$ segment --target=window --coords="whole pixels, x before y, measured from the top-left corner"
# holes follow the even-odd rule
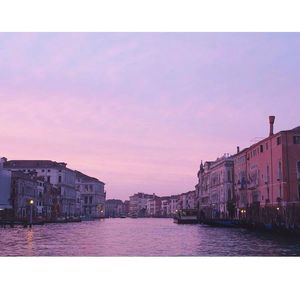
[[[262,154],[263,150],[263,145],[260,145],[260,151]]]
[[[59,176],[58,181],[60,184],[62,181],[62,176]]]
[[[84,198],[84,203],[87,204],[88,204],[88,197],[86,195]]]
[[[269,166],[267,166],[267,178],[266,182],[269,183],[270,177],[270,173]]]
[[[293,143],[296,144],[300,144],[300,136],[293,136]]]
[[[91,195],[89,198],[89,202],[91,205],[93,201],[93,197]]]
[[[51,178],[50,176],[47,176],[47,180],[50,184]]]
[[[278,163],[278,180],[281,180],[282,178],[282,164],[280,160]]]
[[[227,172],[227,177],[229,183],[231,180],[231,176],[230,171]]]
[[[300,179],[300,161],[298,161],[297,164],[297,178]]]
[[[280,145],[281,143],[281,137],[277,137],[277,145]]]
[[[44,172],[46,170],[42,169],[41,171]]]

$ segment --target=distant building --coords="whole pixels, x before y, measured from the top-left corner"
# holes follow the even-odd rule
[[[160,198],[161,202],[161,210],[160,215],[163,217],[170,217],[171,215],[171,206],[170,197],[168,196],[164,196]]]
[[[170,198],[170,213],[173,217],[175,215],[178,209],[179,203],[179,195],[171,195]]]
[[[7,215],[5,211],[12,209],[10,197],[11,189],[11,172],[3,168],[3,165],[6,160],[5,158],[0,158],[0,216],[5,215]]]
[[[110,199],[105,201],[105,217],[107,218],[111,218],[120,217],[125,215],[124,210],[124,205],[122,201],[117,199]]]
[[[105,216],[105,204],[106,194],[104,188],[105,184],[101,181],[96,178],[86,175],[78,171],[75,171],[76,175],[76,190],[80,193],[82,204],[82,215],[89,218],[99,218]]]
[[[129,210],[130,204],[129,200],[125,200],[123,205],[124,211],[124,216],[128,216],[129,214]]]
[[[58,162],[47,160],[11,160],[4,162],[3,166],[7,169],[13,171],[21,171],[25,173],[37,173],[37,176],[45,178],[44,180],[53,185],[58,191],[58,205],[57,210],[60,216],[75,216],[76,204],[75,175],[74,171],[68,168],[66,163]]]
[[[161,200],[159,196],[153,195],[152,198],[148,198],[147,200],[146,207],[146,212],[147,216],[154,217],[159,217],[161,214]]]
[[[137,193],[132,196],[130,196],[129,205],[129,214],[130,216],[139,217],[145,217],[147,214],[147,200],[153,198],[153,195],[146,194],[141,192]]]
[[[183,193],[179,195],[179,199],[177,205],[177,209],[195,209],[197,205],[196,196],[196,191],[194,190],[192,191],[188,191],[190,192]]]

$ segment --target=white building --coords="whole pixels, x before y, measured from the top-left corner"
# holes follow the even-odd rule
[[[75,216],[76,204],[75,175],[74,171],[68,168],[66,163],[47,160],[13,160],[9,161],[4,161],[3,167],[12,171],[17,171],[21,170],[25,173],[36,172],[38,176],[44,177],[44,180],[50,183],[59,190],[59,215],[64,217],[71,216]]]
[[[171,216],[171,210],[170,201],[170,197],[161,197],[161,216],[166,217]]]
[[[222,157],[213,162],[205,162],[204,166],[201,162],[200,169],[198,173],[198,179],[199,181],[197,186],[198,192],[199,208],[206,216],[210,216],[214,218],[226,218],[232,213],[230,209],[230,204],[233,198],[234,187],[233,186],[233,159],[227,153]]]
[[[152,216],[150,217],[157,216],[155,217],[160,216],[161,212],[161,202],[160,198],[154,195],[152,196],[154,197],[147,199],[146,205],[147,215],[148,216]]]
[[[75,171],[76,175],[76,190],[80,193],[81,203],[82,204],[81,215],[90,218],[99,218],[105,216],[105,204],[106,194],[104,188],[105,184],[101,181],[96,178],[91,177],[84,174],[78,171]]]

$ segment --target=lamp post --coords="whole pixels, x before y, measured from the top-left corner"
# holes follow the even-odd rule
[[[32,222],[33,208],[34,201],[32,199],[29,201],[30,207],[30,213],[29,226],[32,227]]]

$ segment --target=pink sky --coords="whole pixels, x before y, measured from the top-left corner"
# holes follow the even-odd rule
[[[0,156],[5,156],[9,159],[49,159],[67,162],[69,167],[97,177],[106,183],[107,198],[120,198],[124,200],[130,195],[139,191],[161,195],[181,193],[193,189],[197,181],[196,175],[201,160],[213,160],[226,152],[234,153],[238,144],[242,148],[250,145],[253,138],[266,136],[268,132],[268,115],[276,114],[275,131],[292,128],[299,125],[300,34],[293,33],[106,33],[0,33]]]

